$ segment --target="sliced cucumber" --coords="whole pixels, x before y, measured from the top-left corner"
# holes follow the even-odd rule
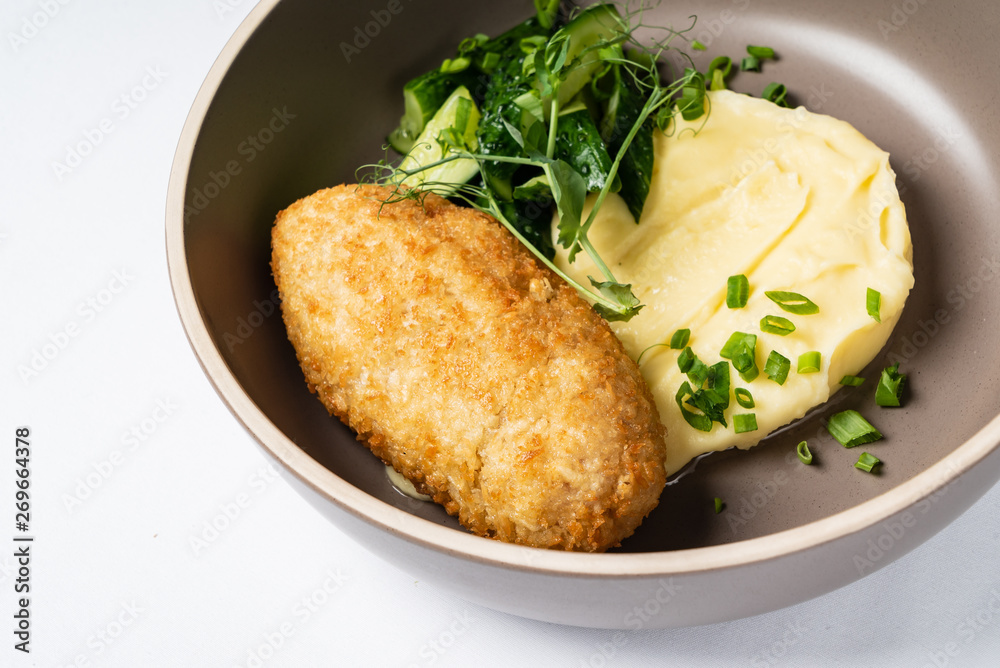
[[[579,58],[580,62],[571,70],[559,88],[558,97],[560,106],[565,105],[591,80],[596,71],[602,67],[598,49],[586,50],[603,41],[607,41],[624,34],[621,16],[615,7],[609,4],[600,4],[587,9],[558,31],[568,34],[570,43],[567,55],[567,63]]]
[[[444,133],[452,134],[471,151],[479,147],[476,135],[481,115],[468,89],[464,86],[458,86],[427,123],[399,167],[400,184],[417,187],[425,183],[434,182],[433,190],[439,194],[446,195],[454,193],[460,185],[466,182],[478,172],[478,165],[475,160],[468,158],[455,159],[406,176],[401,172],[415,170],[445,159]]]
[[[588,109],[583,103],[575,103],[566,108],[559,116],[557,122],[556,157],[565,161],[584,177],[589,192],[596,192],[603,188],[611,170],[612,160]],[[615,192],[621,187],[617,180],[610,189]]]
[[[458,86],[467,85],[475,80],[474,75],[468,71],[456,73],[443,72],[439,69],[435,69],[411,80],[404,87],[404,114],[398,127],[388,136],[387,141],[398,152],[405,155],[413,148],[414,143],[428,122]]]

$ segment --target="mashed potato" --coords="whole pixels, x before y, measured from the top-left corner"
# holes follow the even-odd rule
[[[913,281],[911,239],[887,155],[847,123],[801,109],[782,109],[769,102],[727,91],[709,93],[710,115],[693,122],[680,121],[669,136],[657,135],[651,191],[639,226],[617,196],[608,197],[590,233],[590,240],[621,282],[629,283],[646,308],[628,323],[610,323],[633,360],[653,344],[666,342],[678,328],[691,329],[690,347],[708,365],[720,361],[720,349],[734,331],[757,334],[756,361],[762,373],[749,384],[732,372],[733,388],[746,387],[757,404],[749,411],[732,400],[726,414],[728,429],[715,422],[709,433],[688,426],[674,399],[685,378],[677,366],[678,351],[656,346],[642,355],[641,368],[668,431],[667,474],[677,471],[698,454],[734,447],[749,448],[770,432],[804,415],[810,408],[828,400],[845,374],[856,374],[882,349],[898,319]],[[802,293],[820,307],[819,314],[802,316],[784,312],[763,293],[774,290]],[[727,277],[745,273],[751,286],[746,307],[732,310],[725,305]],[[561,248],[556,263],[582,284],[600,273],[582,252],[571,266]],[[792,361],[785,385],[778,385],[762,372],[772,349]],[[760,331],[760,320],[769,314],[791,319],[797,329],[786,337]],[[823,363],[818,373],[797,374],[796,359],[806,351],[820,351]],[[734,434],[732,415],[755,412],[758,430]],[[881,292],[881,323],[866,311],[867,288]]]

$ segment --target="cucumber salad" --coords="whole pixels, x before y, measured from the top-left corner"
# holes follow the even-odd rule
[[[396,164],[388,160],[362,168],[359,181],[397,186],[393,198],[420,198],[426,191],[462,201],[495,217],[542,262],[581,292],[607,321],[628,321],[643,307],[629,284],[619,282],[589,240],[588,233],[608,192],[619,194],[638,223],[649,191],[654,157],[653,129],[669,133],[675,114],[689,121],[707,116],[706,91],[723,89],[734,64],[727,56],[714,59],[707,72],[699,72],[679,44],[696,49],[705,47],[684,37],[693,25],[682,31],[644,24],[642,9],[623,15],[614,5],[601,3],[563,15],[558,1],[536,0],[536,15],[495,38],[479,34],[461,41],[453,58],[404,85],[405,112],[398,127],[388,137],[388,144],[404,158]],[[582,249],[601,273],[589,277],[589,288],[555,265],[551,229],[553,208],[558,214],[558,244],[569,251],[571,262]],[[760,70],[760,59],[774,56],[768,47],[748,47],[749,56],[740,67]],[[763,95],[784,106],[785,87],[772,83]],[[584,203],[589,193],[597,198],[585,217]],[[671,61],[661,58],[671,51]]]

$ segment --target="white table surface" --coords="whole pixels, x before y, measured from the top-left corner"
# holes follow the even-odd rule
[[[362,549],[314,511],[268,468],[251,439],[224,406],[199,368],[176,315],[166,271],[163,225],[167,181],[175,146],[191,102],[217,54],[252,6],[252,0],[186,0],[170,2],[4,0],[0,13],[0,270],[6,289],[0,322],[3,357],[0,403],[0,559],[0,666],[704,666],[1000,666],[1000,487],[996,487],[955,523],[910,554],[851,586],[787,610],[715,626],[667,631],[617,632],[565,627],[526,620],[468,604],[391,567]],[[14,650],[14,433],[17,426],[31,427],[31,653]],[[96,145],[88,155],[66,162],[69,148],[87,140]]]

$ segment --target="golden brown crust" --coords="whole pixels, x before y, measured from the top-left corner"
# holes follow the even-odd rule
[[[284,321],[309,385],[332,414],[344,420],[373,451],[477,534],[532,546],[602,552],[630,535],[656,504],[664,485],[664,431],[648,388],[608,326],[573,289],[543,266],[491,217],[429,194],[422,204],[411,200],[381,206],[389,191],[372,186],[341,185],[300,200],[278,215],[273,231],[272,271],[281,293]]]

